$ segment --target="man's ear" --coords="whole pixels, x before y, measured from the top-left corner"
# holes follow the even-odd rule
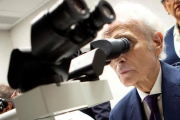
[[[4,108],[2,113],[1,114],[5,113],[6,112],[11,110],[12,108],[12,103],[8,102],[8,106],[5,108]]]
[[[155,52],[155,53],[157,56],[161,53],[163,45],[163,36],[161,32],[158,32],[154,34],[153,37],[153,42],[155,49],[154,48]]]
[[[11,96],[11,100],[12,99],[20,94],[16,89]]]

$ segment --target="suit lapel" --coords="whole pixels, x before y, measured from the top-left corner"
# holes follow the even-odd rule
[[[180,79],[179,74],[180,76],[180,72],[173,67],[168,65],[164,63],[161,63],[162,69],[162,95],[163,109],[164,119],[167,120],[179,120],[180,110]]]
[[[131,113],[129,115],[129,120],[145,120],[145,116],[143,104],[142,105],[141,99],[136,89],[134,89],[134,93],[132,98],[131,96],[131,100],[130,104],[131,102],[130,108],[131,106]]]

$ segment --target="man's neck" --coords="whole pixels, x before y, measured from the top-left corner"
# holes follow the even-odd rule
[[[160,69],[160,62],[158,61],[155,66],[153,70],[150,74],[151,75],[146,76],[148,77],[138,82],[135,86],[135,87],[145,93],[150,93],[150,92],[154,85],[157,79]]]

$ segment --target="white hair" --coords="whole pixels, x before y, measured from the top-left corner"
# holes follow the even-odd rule
[[[124,2],[115,6],[114,8],[116,15],[116,21],[123,19],[127,20],[127,22],[132,21],[132,20],[136,21],[142,24],[138,24],[136,27],[142,31],[146,36],[149,41],[152,40],[152,37],[155,33],[160,32],[164,37],[166,34],[166,30],[164,26],[158,17],[147,8],[140,4],[132,3],[128,2]],[[163,42],[163,48],[161,54],[157,57],[162,60],[166,58],[165,47],[165,42]]]

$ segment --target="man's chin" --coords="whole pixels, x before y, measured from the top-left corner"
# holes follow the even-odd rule
[[[120,82],[126,87],[130,87],[135,85],[131,82],[123,81]]]

